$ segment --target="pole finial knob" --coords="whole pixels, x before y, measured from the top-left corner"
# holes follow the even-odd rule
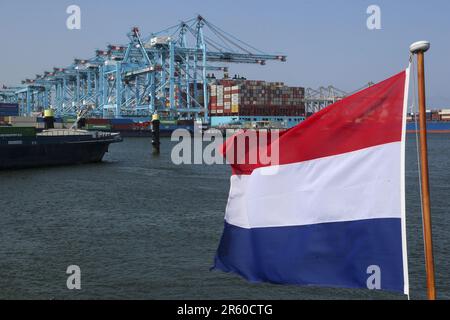
[[[429,50],[430,46],[430,42],[428,41],[420,41],[413,43],[410,47],[410,52],[413,54],[415,54],[419,52],[425,52]]]

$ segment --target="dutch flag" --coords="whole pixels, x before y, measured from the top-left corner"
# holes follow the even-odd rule
[[[231,188],[226,212],[224,232],[216,255],[214,269],[235,273],[252,282],[355,288],[381,289],[409,294],[407,263],[405,213],[405,135],[409,74],[409,68],[399,74],[348,97],[318,112],[299,125],[280,135],[278,139],[279,159],[277,164],[264,165],[259,160],[255,163],[232,163]],[[235,149],[236,135],[224,144],[224,153]],[[276,169],[271,175],[266,169]]]

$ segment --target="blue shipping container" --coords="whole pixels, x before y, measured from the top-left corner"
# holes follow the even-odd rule
[[[19,114],[19,108],[18,104],[0,103],[0,116],[18,116]]]
[[[131,124],[134,123],[133,119],[129,118],[113,118],[115,119],[110,119],[110,123],[113,125],[127,124]]]

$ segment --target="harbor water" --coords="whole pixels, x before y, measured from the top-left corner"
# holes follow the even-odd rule
[[[230,168],[225,165],[174,165],[169,157],[174,142],[163,138],[160,157],[152,157],[151,138],[128,138],[122,143],[112,145],[102,164],[0,172],[0,299],[406,299],[402,295],[364,290],[358,290],[254,284],[247,283],[237,276],[210,271],[222,231],[224,214],[229,188]],[[450,238],[449,234],[450,218],[450,134],[437,134],[429,136],[432,207],[438,298],[450,299]],[[415,135],[408,135],[407,152],[407,211],[410,282],[412,299],[425,299],[426,295],[417,158]],[[80,265],[82,290],[71,291],[66,288],[66,268],[71,265]]]

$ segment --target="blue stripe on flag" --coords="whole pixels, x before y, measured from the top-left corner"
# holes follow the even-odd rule
[[[367,272],[367,268],[374,265],[380,267],[381,273],[381,289],[391,291],[403,292],[404,287],[402,253],[401,220],[393,217],[383,219],[376,219],[297,226],[246,229],[225,223],[224,233],[216,256],[214,269],[236,273],[248,280],[254,282],[269,282],[279,284],[290,284],[358,288],[367,288],[367,279],[371,276]]]

